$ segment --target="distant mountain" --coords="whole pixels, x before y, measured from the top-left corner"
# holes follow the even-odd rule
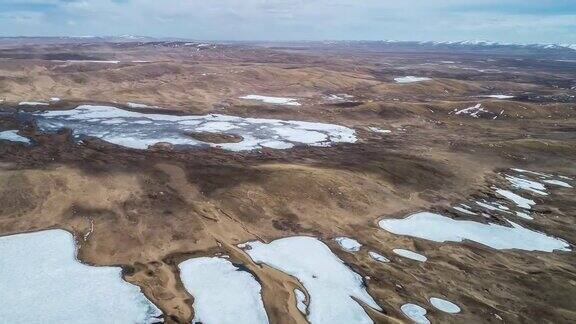
[[[564,54],[574,55],[576,50],[576,44],[528,44],[506,43],[473,40],[455,41],[409,41],[384,40],[380,41],[310,41],[294,42],[258,41],[254,42],[248,41],[242,41],[220,42],[221,43],[229,43],[250,44],[271,47],[295,47],[308,46],[314,44],[322,46],[367,46],[371,47],[380,45],[385,47],[390,50],[417,49],[423,50],[442,51],[448,50],[460,52],[464,51],[485,52],[532,52]],[[190,42],[190,39],[165,37],[161,38],[133,35],[122,35],[118,36],[73,36],[51,37],[0,37],[0,43],[41,44],[74,43],[104,43],[108,42],[115,43],[140,42]]]
[[[145,36],[129,35],[123,35],[119,36],[71,36],[49,37],[29,37],[25,36],[11,37],[0,37],[0,43],[10,43],[33,44],[46,44],[69,43],[100,43],[111,42],[115,43],[132,42],[146,42],[169,41],[186,41],[186,39],[172,38],[157,38]]]
[[[426,45],[443,46],[467,46],[490,47],[515,47],[519,48],[540,49],[565,49],[576,50],[576,44],[526,44],[504,43],[481,41],[475,41],[468,40],[464,41],[432,41],[418,42],[418,44]]]
[[[286,47],[308,46],[315,43],[322,47],[334,49],[340,47],[355,47],[366,51],[389,52],[393,52],[397,53],[404,52],[449,53],[493,54],[498,55],[533,55],[554,59],[574,59],[576,56],[576,44],[519,44],[464,40],[466,41],[407,41],[383,40],[381,41],[334,41],[294,43],[287,45],[280,43],[268,43],[269,46]]]

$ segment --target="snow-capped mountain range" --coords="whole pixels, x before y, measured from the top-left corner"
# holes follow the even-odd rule
[[[476,47],[503,47],[523,48],[530,49],[553,50],[576,50],[576,44],[542,44],[534,43],[530,44],[512,43],[505,43],[475,40],[453,41],[409,41],[387,40],[383,40],[378,43],[394,44],[417,45],[429,46],[446,47],[473,46]]]
[[[564,44],[540,44],[536,43],[532,44],[508,43],[474,40],[452,41],[408,41],[392,40],[370,41],[360,41],[318,41],[286,42],[291,44],[302,43],[320,43],[325,45],[360,44],[379,44],[415,46],[429,46],[441,48],[480,48],[503,49],[508,48],[538,50],[555,50],[566,51],[564,50],[576,51],[576,44],[562,43]],[[79,36],[31,37],[0,37],[0,42],[45,43],[73,43],[96,42],[149,42],[174,41],[187,42],[192,40],[183,38],[169,38],[171,37],[160,38],[132,35],[121,35],[119,36]],[[250,43],[267,43],[276,44],[285,42],[270,41],[272,42],[247,42]],[[235,42],[223,42],[226,43],[237,43]]]
[[[521,47],[539,49],[567,49],[576,50],[576,44],[529,44],[507,43],[492,42],[482,41],[475,41],[468,40],[464,41],[428,41],[418,42],[419,44],[436,45],[457,45],[480,46],[502,46]]]

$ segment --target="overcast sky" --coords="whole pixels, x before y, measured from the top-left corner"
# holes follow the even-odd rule
[[[519,43],[576,43],[576,0],[0,0],[0,36],[37,36],[134,35],[180,37],[203,40],[429,40],[445,41],[458,40],[480,40]]]

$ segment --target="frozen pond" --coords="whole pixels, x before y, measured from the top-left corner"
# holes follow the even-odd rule
[[[418,305],[409,303],[401,306],[401,311],[410,319],[414,322],[420,324],[429,324],[430,322],[425,316],[427,312],[425,309]]]
[[[405,258],[411,259],[416,261],[423,262],[427,261],[427,257],[416,252],[404,249],[393,249],[394,253]]]
[[[359,251],[362,245],[357,240],[346,237],[338,237],[334,239],[342,248],[343,249],[349,252],[355,252]]]
[[[322,242],[312,237],[297,236],[279,239],[267,244],[260,242],[250,242],[240,246],[246,247],[245,251],[255,262],[264,263],[288,274],[299,280],[310,295],[308,320],[312,323],[369,323],[373,322],[363,309],[352,297],[357,299],[378,310],[382,310],[367,292],[361,276],[354,272],[348,267]]]
[[[373,251],[369,251],[369,256],[373,259],[380,262],[385,263],[390,262],[390,260],[384,256],[379,253]]]
[[[268,96],[254,95],[246,95],[239,98],[242,99],[260,101],[266,103],[281,105],[296,106],[300,106],[301,104],[296,101],[297,100],[293,98],[275,97]]]
[[[1,131],[0,134],[0,140],[4,140],[8,141],[26,143],[24,144],[29,144],[32,142],[29,138],[19,135],[17,130],[8,130],[6,131]]]
[[[406,235],[443,243],[447,241],[458,242],[465,240],[474,241],[496,249],[518,249],[530,251],[538,251],[551,252],[555,250],[570,251],[570,247],[567,242],[541,233],[530,230],[512,222],[510,227],[494,224],[485,224],[472,221],[456,220],[437,214],[426,212],[421,212],[402,219],[384,219],[379,222],[379,226],[385,230],[398,235]]]
[[[129,111],[109,106],[101,106],[83,105],[71,110],[37,112],[32,114],[41,130],[48,131],[56,131],[62,128],[71,128],[76,139],[81,139],[85,136],[96,137],[113,144],[136,149],[145,149],[157,143],[168,143],[179,146],[219,147],[226,150],[237,151],[253,150],[263,148],[286,149],[297,145],[328,146],[338,143],[352,143],[356,141],[355,131],[343,126],[320,123],[254,118],[246,118],[217,114],[180,116],[160,114],[147,114]],[[189,133],[220,133],[241,136],[238,143],[209,143],[192,138]],[[20,113],[25,116],[30,114]]]
[[[394,78],[394,80],[395,82],[404,84],[407,83],[412,83],[426,81],[432,80],[431,78],[423,77],[409,76],[405,76],[403,77],[398,77]]]
[[[252,274],[241,270],[226,259],[217,257],[202,257],[186,260],[179,265],[181,279],[186,289],[194,298],[194,305],[195,317],[192,323],[230,323],[247,324],[268,323],[268,319],[262,302],[260,285]]]
[[[442,311],[447,313],[454,314],[458,313],[461,311],[460,307],[453,303],[447,300],[439,298],[433,297],[431,298],[430,299],[430,303],[436,308]]]
[[[48,230],[39,232],[0,237],[0,254],[2,258],[0,262],[0,299],[2,303],[0,310],[0,322],[5,323],[148,323],[159,321],[156,317],[162,313],[143,295],[138,287],[124,281],[121,277],[121,269],[117,267],[95,267],[82,264],[76,259],[75,243],[72,234],[62,230]]]

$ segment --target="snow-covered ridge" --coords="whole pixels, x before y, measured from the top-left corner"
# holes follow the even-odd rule
[[[325,45],[333,45],[344,44],[353,46],[359,44],[378,44],[397,45],[420,46],[446,47],[453,48],[462,47],[493,48],[512,48],[523,49],[569,51],[576,50],[576,44],[565,43],[557,44],[522,43],[513,43],[473,40],[445,41],[411,41],[389,40],[383,40],[379,41],[350,41],[323,43]]]
[[[534,49],[542,49],[546,50],[555,49],[565,49],[576,50],[576,44],[569,44],[565,43],[561,44],[542,44],[534,43],[530,44],[514,43],[506,43],[486,41],[476,40],[465,40],[461,41],[423,41],[416,43],[421,45],[450,46],[471,46],[494,47],[516,47]]]

